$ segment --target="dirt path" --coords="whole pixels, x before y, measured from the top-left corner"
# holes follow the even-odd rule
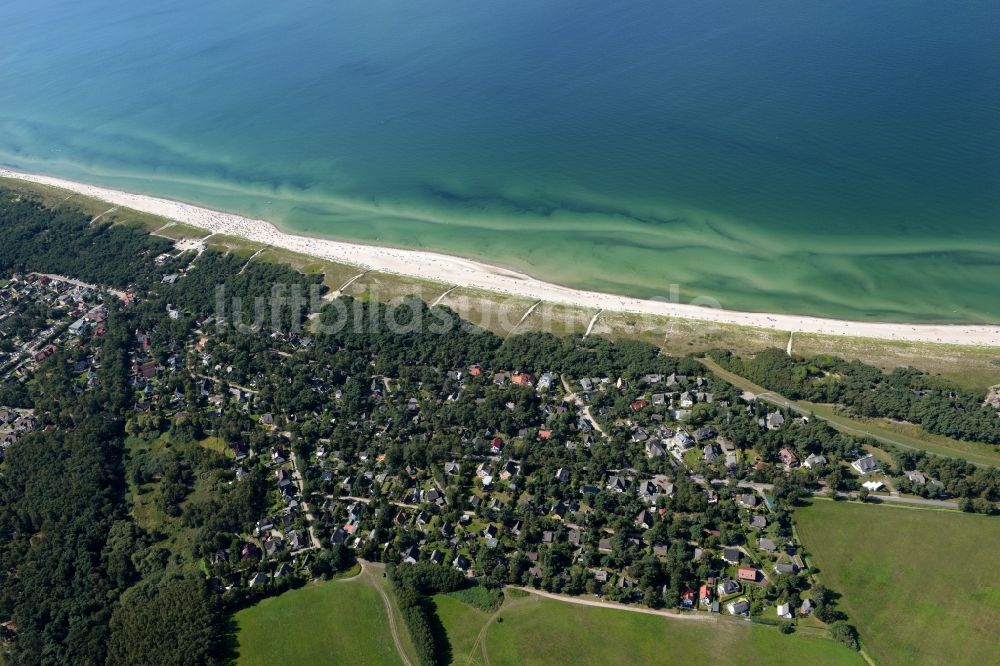
[[[682,614],[663,610],[658,610],[644,607],[597,600],[553,593],[532,588],[511,586],[514,589],[518,589],[534,595],[572,604],[605,608],[622,611],[640,613],[659,616],[677,620],[696,621],[715,621],[721,618],[699,613]]]
[[[371,563],[360,559],[358,561],[362,569],[361,575],[367,575],[370,579],[370,583],[376,590],[382,599],[385,609],[393,642],[401,660],[404,666],[413,666],[406,654],[401,642],[391,601],[388,595],[383,588],[375,578],[375,574],[370,570]]]

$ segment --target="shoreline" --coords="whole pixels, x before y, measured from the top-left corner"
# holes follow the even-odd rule
[[[497,293],[503,295],[597,310],[666,317],[800,333],[878,339],[901,342],[915,342],[1000,347],[1000,325],[950,324],[911,324],[853,321],[794,315],[733,311],[688,304],[649,300],[571,288],[543,281],[525,274],[473,260],[435,252],[386,247],[316,238],[283,232],[272,223],[149,195],[137,194],[41,175],[24,173],[0,168],[0,176],[59,188],[116,205],[159,216],[205,230],[209,234],[227,235],[358,268]]]

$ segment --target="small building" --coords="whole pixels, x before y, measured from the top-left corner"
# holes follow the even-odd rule
[[[827,464],[827,459],[822,454],[811,454],[804,460],[804,467],[811,469],[817,468]]]
[[[727,609],[730,614],[735,616],[736,615],[746,616],[749,612],[750,606],[748,601],[741,599],[727,604]]]
[[[876,458],[872,454],[868,454],[851,463],[851,465],[859,474],[864,475],[878,471],[880,467]]]
[[[791,469],[799,466],[799,462],[797,456],[789,448],[782,448],[779,452],[779,457],[786,468]]]
[[[739,583],[727,578],[719,581],[716,588],[719,597],[726,597],[738,593],[741,589]]]

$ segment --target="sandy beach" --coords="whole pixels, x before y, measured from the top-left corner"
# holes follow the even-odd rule
[[[361,270],[372,270],[543,301],[602,310],[672,317],[785,331],[915,342],[927,342],[1000,347],[1000,326],[912,324],[861,322],[792,315],[733,311],[665,301],[648,300],[574,289],[542,281],[530,276],[479,262],[439,253],[373,246],[315,238],[285,233],[268,222],[165,199],[79,183],[58,178],[0,169],[0,176],[57,187],[123,207],[156,215],[204,229],[209,233],[237,236],[256,242],[340,263],[356,266]]]

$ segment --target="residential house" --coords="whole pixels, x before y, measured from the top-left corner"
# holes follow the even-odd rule
[[[665,456],[665,451],[657,440],[647,440],[645,444],[645,450],[647,458],[651,459]]]
[[[791,469],[797,467],[799,463],[797,456],[789,448],[782,448],[779,452],[779,457],[786,468],[787,469]]]
[[[775,543],[772,539],[768,538],[758,538],[757,542],[758,548],[764,551],[772,554],[777,551],[777,547]]]
[[[781,412],[776,411],[768,413],[765,419],[765,423],[768,430],[776,430],[780,428],[784,422],[785,419]]]
[[[622,477],[616,475],[609,477],[606,487],[608,490],[620,493],[626,492],[628,485],[628,481]]]
[[[732,615],[739,615],[746,616],[749,612],[750,605],[747,601],[741,599],[727,604],[727,610]]]
[[[723,549],[723,558],[727,563],[736,564],[740,562],[742,558],[742,552],[737,548],[728,547]]]
[[[717,583],[716,591],[719,597],[722,598],[737,594],[741,589],[739,583],[728,578],[724,578]]]
[[[822,454],[811,454],[804,460],[804,467],[811,469],[817,468],[827,464],[827,459]]]
[[[701,441],[715,437],[718,433],[716,428],[712,426],[705,426],[694,431],[693,436],[694,440],[700,443]]]
[[[529,373],[515,373],[511,376],[510,380],[513,384],[524,387],[532,387],[535,382],[535,377]]]
[[[876,458],[872,454],[868,454],[851,463],[851,465],[859,474],[864,475],[878,471],[880,466]]]
[[[508,461],[501,467],[500,478],[503,480],[508,480],[517,475],[519,469],[519,465],[512,461]]]

